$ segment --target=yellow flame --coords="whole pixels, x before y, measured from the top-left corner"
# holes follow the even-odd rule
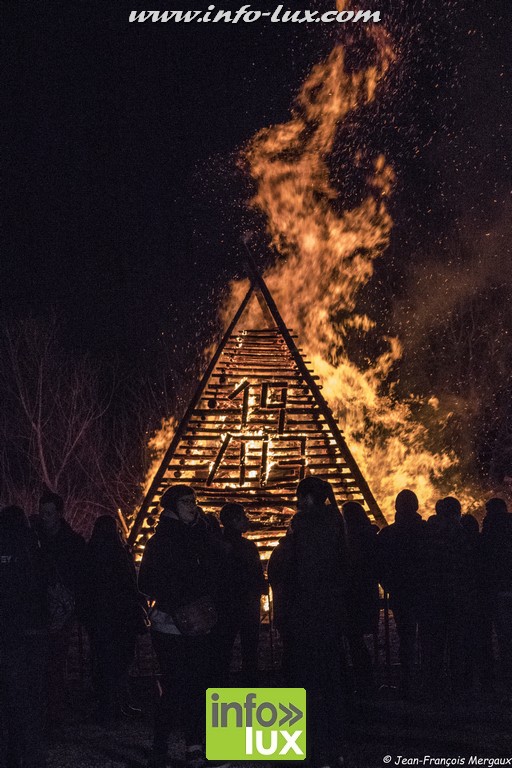
[[[373,174],[367,180],[367,194],[360,206],[339,213],[334,204],[339,194],[331,181],[327,161],[340,126],[349,114],[375,99],[377,89],[395,58],[390,39],[382,25],[371,24],[367,31],[375,44],[376,63],[352,73],[345,65],[346,50],[338,44],[324,62],[316,65],[301,88],[289,122],[259,130],[245,149],[243,160],[258,188],[251,204],[266,216],[268,235],[281,258],[263,275],[288,326],[293,328],[322,383],[324,394],[345,432],[349,445],[386,515],[392,516],[394,497],[405,486],[417,491],[423,511],[430,513],[439,492],[432,483],[457,462],[453,452],[431,453],[425,446],[429,430],[415,418],[410,402],[399,402],[386,381],[403,353],[398,338],[383,338],[386,349],[365,371],[349,359],[345,340],[351,327],[363,334],[375,328],[375,321],[357,311],[358,292],[373,276],[375,259],[381,256],[388,245],[392,222],[386,203],[394,182],[394,172],[382,154],[374,160]],[[246,280],[232,283],[230,298],[223,310],[224,319],[231,318],[247,288]],[[346,9],[348,2],[337,2],[338,10]],[[258,322],[254,313],[246,327]],[[429,404],[433,413],[437,404],[433,398]],[[471,499],[461,494],[461,501],[468,503]],[[360,163],[359,152],[353,162]],[[335,316],[346,318],[336,322]]]
[[[162,461],[164,455],[172,440],[177,425],[175,417],[163,418],[159,429],[148,439],[147,447],[151,458],[151,462],[147,470],[144,481],[144,495],[146,495],[154,477]]]
[[[347,357],[346,338],[352,329],[361,334],[376,330],[376,321],[356,309],[360,291],[373,275],[375,258],[381,257],[388,245],[392,222],[386,203],[394,182],[394,172],[382,154],[375,158],[364,201],[358,206],[340,213],[335,205],[339,193],[330,180],[328,161],[339,127],[350,114],[376,99],[377,89],[395,59],[392,43],[382,24],[364,24],[365,32],[374,42],[375,62],[360,71],[350,71],[345,64],[346,50],[338,44],[324,62],[316,65],[300,90],[289,122],[260,130],[249,143],[242,158],[258,188],[251,204],[266,216],[268,234],[280,257],[264,276],[289,327],[293,327],[323,386],[323,392],[339,421],[353,453],[386,515],[392,516],[395,493],[407,486],[417,492],[424,512],[429,514],[439,493],[433,483],[458,462],[453,452],[432,453],[425,447],[429,429],[415,417],[411,402],[399,401],[387,381],[403,354],[398,338],[384,337],[386,350],[364,370]],[[175,422],[170,418],[148,443],[155,456],[144,485],[146,491],[174,432]],[[227,325],[247,290],[247,281],[236,281],[231,284],[230,298],[221,311]],[[440,405],[433,396],[423,407],[434,417]],[[261,318],[257,310],[247,320],[247,327],[256,327]],[[462,502],[469,506],[472,497],[448,487],[445,492],[457,492]],[[347,0],[337,0],[338,11],[351,6]],[[355,153],[354,164],[361,164],[362,152]],[[247,449],[253,450],[260,443],[248,442]]]

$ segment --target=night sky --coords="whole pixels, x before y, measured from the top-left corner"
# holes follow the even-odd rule
[[[134,365],[156,346],[162,332],[177,345],[209,335],[226,282],[244,270],[239,239],[245,229],[262,225],[246,206],[252,188],[236,158],[257,129],[288,118],[295,94],[313,65],[327,55],[336,41],[355,31],[339,25],[255,24],[128,24],[130,6],[122,2],[74,2],[54,0],[50,3],[3,4],[4,38],[2,155],[4,203],[0,271],[1,310],[3,318],[58,309],[68,347],[101,356],[119,354]],[[378,100],[340,140],[332,159],[333,178],[340,180],[341,199],[350,202],[350,166],[346,147],[359,143],[372,153],[385,152],[399,179],[390,207],[395,223],[389,254],[378,267],[377,289],[395,304],[411,291],[416,266],[491,238],[494,250],[483,257],[492,261],[496,252],[504,249],[511,209],[511,88],[510,67],[512,4],[510,0],[472,1],[383,0],[362,5],[379,9],[397,44],[400,58]],[[290,8],[332,7],[293,0]],[[278,4],[260,0],[253,7],[272,9]],[[207,7],[206,0],[183,7]]]

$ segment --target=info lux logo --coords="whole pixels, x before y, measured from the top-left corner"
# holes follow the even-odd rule
[[[304,760],[306,756],[306,691],[302,688],[260,688],[254,689],[232,688],[217,688],[206,690],[206,757],[210,760],[273,760]]]

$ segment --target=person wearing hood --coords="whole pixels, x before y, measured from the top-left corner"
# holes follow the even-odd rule
[[[422,602],[425,572],[426,524],[418,513],[419,503],[416,494],[408,489],[404,489],[397,496],[395,502],[395,523],[381,529],[377,537],[378,549],[378,563],[380,575],[380,582],[389,595],[390,606],[393,613],[399,640],[399,654],[401,670],[400,688],[404,697],[410,696],[416,651],[418,627],[422,613]]]
[[[306,688],[308,705],[308,750],[310,754],[310,764],[315,768],[342,764],[344,706],[342,690],[343,648],[342,637],[345,625],[347,568],[343,523],[331,486],[319,477],[309,476],[300,482],[297,489],[297,511],[285,536],[274,550],[269,562],[268,573],[274,596],[275,622],[283,641],[283,672],[288,686]]]
[[[205,693],[210,677],[210,631],[216,623],[216,608],[219,572],[220,542],[197,504],[194,489],[182,484],[169,487],[163,494],[160,500],[162,511],[155,533],[146,544],[139,572],[139,589],[154,603],[150,613],[152,642],[160,670],[161,695],[155,713],[153,743],[149,764],[153,768],[163,768],[167,763],[168,740],[173,727],[181,727],[185,739],[186,761],[188,768],[202,768],[206,763],[204,755],[205,731]]]

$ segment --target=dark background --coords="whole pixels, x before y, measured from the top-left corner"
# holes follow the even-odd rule
[[[155,339],[177,313],[181,319],[196,312],[197,301],[216,300],[218,291],[241,266],[236,244],[251,186],[236,167],[236,155],[258,128],[287,118],[293,98],[308,71],[346,31],[333,25],[253,24],[224,25],[128,23],[129,6],[121,2],[54,2],[21,4],[6,26],[4,82],[4,188],[7,194],[2,243],[1,297],[4,311],[40,310],[56,304],[66,319],[71,343],[93,349],[129,349],[132,354]],[[364,6],[378,8],[396,40],[402,58],[378,107],[378,120],[361,125],[360,142],[386,152],[398,175],[398,188],[392,205],[395,222],[391,260],[406,263],[418,248],[435,250],[466,221],[484,230],[504,216],[510,201],[510,41],[511,4],[505,0],[486,3],[384,1]],[[255,8],[274,7],[257,1]]]
[[[262,222],[247,208],[252,186],[238,160],[241,150],[257,129],[288,118],[295,94],[312,66],[350,35],[354,67],[364,60],[361,25],[231,24],[127,23],[131,7],[122,2],[4,3],[3,135],[4,203],[0,274],[1,314],[4,322],[28,313],[40,318],[55,310],[61,324],[63,343],[70,354],[87,352],[107,365],[115,358],[124,369],[156,371],[170,360],[176,371],[195,364],[216,326],[217,309],[230,279],[244,273],[240,237],[247,228],[263,230]],[[400,334],[406,348],[402,371],[407,383],[425,392],[447,381],[443,365],[431,375],[432,350],[450,355],[450,344],[437,330],[457,302],[460,324],[477,291],[485,309],[479,321],[492,337],[496,318],[508,318],[511,275],[508,245],[511,204],[510,59],[512,4],[507,0],[489,2],[376,0],[363,7],[381,10],[383,21],[393,35],[400,58],[378,100],[342,131],[330,165],[342,203],[352,204],[351,157],[358,146],[373,154],[385,152],[398,177],[390,209],[395,222],[390,249],[378,264],[377,275],[362,298],[385,330]],[[292,1],[289,8],[327,8],[331,5]],[[449,375],[451,391],[460,387],[460,368]],[[278,4],[260,0],[253,7],[272,9]],[[205,0],[183,8],[207,7]],[[460,304],[461,275],[466,289]],[[236,8],[232,0],[216,7]],[[512,345],[503,359],[512,360]]]

